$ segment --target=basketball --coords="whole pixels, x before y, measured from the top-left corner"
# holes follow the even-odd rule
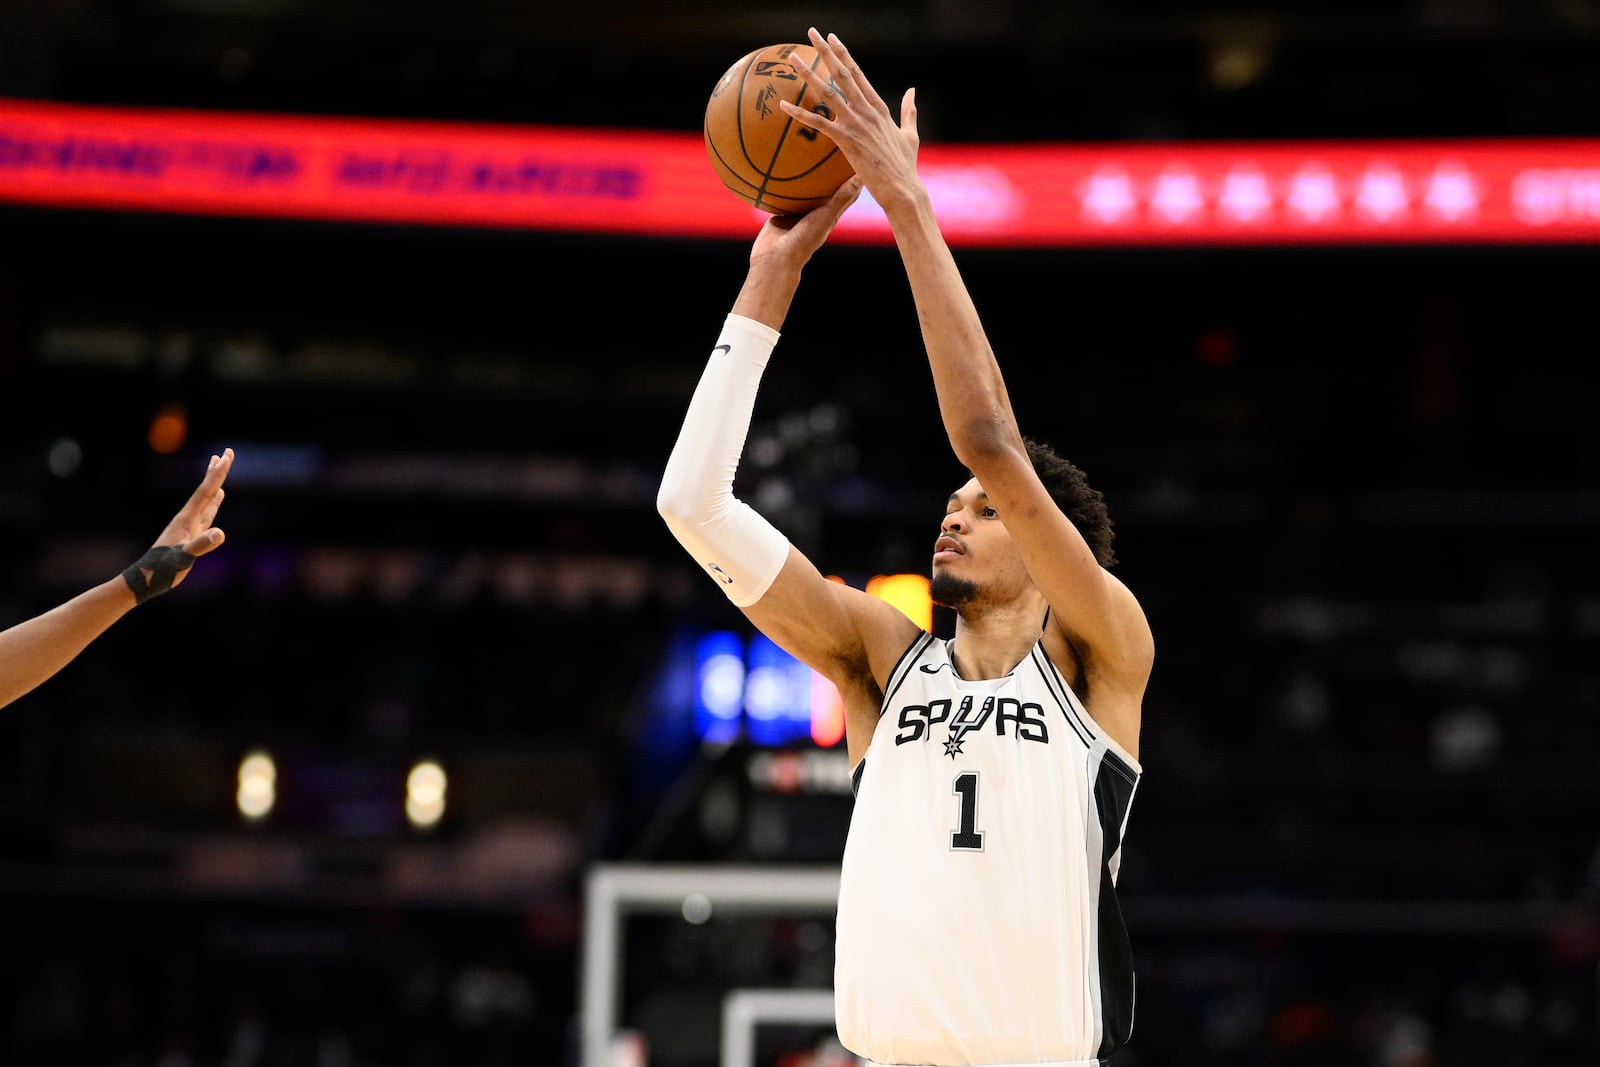
[[[851,165],[830,138],[792,119],[776,105],[781,98],[818,113],[829,115],[828,105],[808,94],[808,86],[791,67],[791,59],[829,78],[827,67],[813,47],[803,44],[774,44],[752,51],[735,62],[721,77],[712,91],[705,114],[704,140],[713,169],[728,189],[753,206],[774,214],[798,214],[824,203],[854,173]]]

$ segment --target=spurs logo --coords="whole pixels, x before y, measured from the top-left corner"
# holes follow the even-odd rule
[[[988,697],[975,707],[972,695],[962,697],[959,707],[948,697],[921,704],[907,704],[900,708],[897,718],[896,746],[922,740],[933,740],[932,726],[947,722],[947,737],[941,743],[951,759],[964,752],[962,745],[983,733],[999,737],[1012,736],[1021,741],[1049,744],[1049,733],[1043,706],[1032,702],[1024,703],[1010,696]]]

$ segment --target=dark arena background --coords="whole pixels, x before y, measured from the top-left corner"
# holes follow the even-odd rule
[[[815,713],[806,677],[761,643],[664,529],[653,494],[689,394],[740,282],[758,217],[694,234],[673,225],[738,206],[693,157],[710,86],[745,51],[819,28],[840,33],[887,99],[916,84],[926,160],[990,183],[987,146],[1098,154],[1101,200],[1062,180],[989,238],[953,242],[1028,431],[1057,443],[1104,490],[1118,527],[1119,574],[1146,606],[1158,644],[1120,885],[1139,977],[1136,1033],[1118,1067],[1595,1067],[1600,1058],[1600,452],[1593,365],[1600,354],[1600,5],[1499,0],[1220,4],[914,0],[810,6],[491,0],[4,0],[0,24],[0,627],[22,621],[115,574],[145,549],[224,445],[238,452],[219,521],[229,538],[176,593],[136,610],[0,719],[0,1064],[25,1067],[841,1067],[825,1004],[832,977],[831,887],[850,807],[844,746]],[[739,488],[826,569],[849,582],[925,570],[946,494],[962,480],[940,428],[908,288],[892,248],[870,236],[831,243],[809,267],[760,398]],[[554,204],[542,218],[413,218],[377,193],[322,200],[319,214],[245,182],[208,207],[119,121],[186,113],[156,144],[202,143],[206,118],[270,114],[282,120],[262,156],[186,156],[205,175],[269,171],[339,118],[349,147],[393,120],[422,141],[461,130],[601,131],[621,137],[608,159],[652,159],[657,136],[689,146],[688,192],[666,198],[663,224],[613,226],[577,191],[518,169],[500,187]],[[1214,188],[1262,159],[1272,183],[1333,171],[1328,211],[1363,204],[1400,228],[1196,229],[1181,193]],[[1030,227],[1080,217],[1078,198],[1107,228],[1030,241]],[[1152,149],[1194,162],[1140,171]]]

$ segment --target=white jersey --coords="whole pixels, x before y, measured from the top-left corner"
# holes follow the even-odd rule
[[[979,1065],[1088,1061],[1107,1058],[1132,1034],[1134,979],[1129,941],[1115,893],[1122,837],[1142,769],[1088,715],[1039,645],[1004,678],[967,682],[956,675],[946,641],[923,633],[891,673],[872,743],[853,773],[856,796],[843,859],[837,918],[835,998],[839,1038],[852,1053],[880,1064]]]

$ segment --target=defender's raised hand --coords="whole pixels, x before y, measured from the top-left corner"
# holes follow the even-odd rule
[[[225,495],[222,487],[234,459],[233,449],[225,448],[221,455],[211,457],[206,474],[189,499],[167,525],[147,552],[124,571],[123,577],[139,603],[166,592],[182,583],[194,561],[222,544],[226,538],[223,530],[212,525]]]
[[[0,707],[4,707],[52,677],[134,607],[182,583],[195,559],[223,544],[224,532],[212,525],[224,496],[222,485],[234,460],[233,450],[227,449],[212,458],[201,482],[146,553],[119,576],[110,577],[54,608],[0,630]]]

